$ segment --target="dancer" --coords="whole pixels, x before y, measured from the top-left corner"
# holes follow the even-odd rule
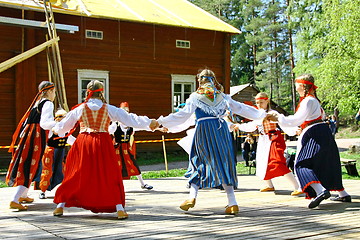
[[[39,167],[41,158],[44,152],[48,136],[48,132],[55,124],[53,113],[54,106],[53,102],[55,98],[55,87],[53,83],[46,81],[44,81],[39,84],[38,89],[39,90],[32,103],[20,121],[13,136],[9,152],[12,152],[12,159],[10,163],[6,178],[6,183],[10,186],[16,187],[16,192],[10,204],[10,209],[17,209],[21,211],[27,210],[27,206],[22,205],[21,203],[31,203],[35,200],[27,195],[30,185],[36,176],[40,174],[41,167]],[[16,144],[17,146],[16,150],[14,150]]]
[[[62,182],[63,178],[63,165],[65,153],[65,148],[66,144],[72,145],[76,138],[71,135],[67,137],[61,137],[50,132],[53,135],[47,140],[47,145],[42,158],[42,169],[39,187],[41,191],[39,195],[39,199],[46,199],[45,192],[53,190],[56,186]],[[55,121],[59,122],[65,117],[67,112],[63,109],[59,109],[55,114]]]
[[[196,92],[192,93],[187,101],[184,108],[165,117],[161,116],[158,120],[159,124],[166,128],[171,132],[183,130],[188,128],[192,122],[191,116],[195,111],[196,119],[196,127],[189,157],[191,165],[186,175],[189,179],[190,191],[189,198],[180,205],[181,210],[187,211],[195,205],[198,190],[204,188],[217,188],[222,186],[227,193],[228,203],[224,213],[234,215],[238,213],[239,209],[235,198],[234,189],[237,185],[236,161],[233,149],[232,138],[227,125],[223,119],[228,108],[234,113],[250,119],[259,119],[265,117],[265,111],[259,111],[254,108],[232,100],[230,96],[226,95],[222,92],[222,87],[217,81],[214,72],[208,69],[203,69],[197,76],[199,87]],[[183,123],[189,123],[188,125]]]
[[[331,199],[336,201],[351,202],[351,197],[344,189],[342,182],[342,177],[340,159],[337,145],[328,126],[323,120],[325,116],[319,100],[316,95],[316,87],[314,84],[314,77],[308,73],[295,78],[296,90],[300,96],[300,101],[296,113],[290,116],[285,116],[281,114],[273,113],[269,115],[271,120],[277,120],[282,125],[291,127],[300,126],[302,131],[298,141],[297,149],[297,153],[295,161],[295,173],[299,180],[303,192],[305,192],[307,197],[312,199],[308,207],[313,209],[317,206],[325,199],[329,198],[331,195],[329,191],[339,191],[339,195]]]
[[[117,121],[111,124],[109,128],[109,133],[114,136],[113,140],[116,151],[116,153],[120,160],[120,167],[122,170],[122,175],[123,179],[130,179],[131,176],[136,176],[140,182],[141,188],[149,190],[153,189],[153,186],[146,184],[143,179],[140,169],[136,161],[136,146],[134,140],[134,135],[135,131],[134,128],[126,126]],[[126,102],[122,102],[119,107],[129,113],[129,104]]]
[[[87,86],[87,97],[84,103],[77,106],[67,114],[68,115],[53,128],[53,132],[57,134],[63,134],[70,131],[74,127],[79,120],[80,124],[80,132],[75,142],[69,152],[66,161],[66,167],[63,181],[56,192],[54,202],[58,204],[53,213],[54,216],[63,216],[63,207],[79,207],[90,210],[95,213],[102,212],[117,212],[117,219],[124,219],[129,217],[124,209],[125,203],[125,196],[121,172],[112,141],[108,131],[110,121],[119,121],[126,125],[148,130],[153,130],[158,126],[156,120],[151,120],[145,116],[138,116],[134,114],[128,113],[122,109],[106,104],[103,95],[103,84],[97,80],[92,80]]]
[[[294,191],[290,194],[294,197],[303,193],[300,189],[299,185],[294,176],[287,166],[284,154],[286,147],[285,141],[282,135],[277,123],[269,121],[268,119],[262,119],[240,124],[236,124],[232,127],[247,132],[252,132],[258,129],[259,135],[258,146],[256,154],[256,175],[266,183],[266,187],[260,189],[260,192],[264,192],[275,191],[275,189],[271,179],[276,177],[283,176],[293,185]],[[257,108],[266,110],[269,113],[276,113],[276,111],[272,110],[270,105],[270,101],[267,94],[262,91],[255,96],[255,101]],[[297,128],[293,128],[291,133],[294,134]],[[280,126],[283,130],[287,131],[285,127]]]

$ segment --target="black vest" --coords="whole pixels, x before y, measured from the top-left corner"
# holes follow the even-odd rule
[[[64,148],[66,144],[68,137],[60,138],[59,138],[55,140],[54,138],[56,138],[59,136],[54,134],[53,135],[50,139],[48,139],[47,145],[51,147],[58,148]]]
[[[42,109],[45,102],[49,101],[51,100],[46,99],[37,105],[37,107],[31,109],[30,112],[29,116],[27,120],[26,124],[39,123],[40,123]]]
[[[116,131],[114,133],[115,141],[118,143],[126,143],[130,142],[130,136],[131,136],[133,132],[133,128],[131,127],[127,128],[125,133],[124,130],[123,132],[119,124],[117,123],[116,122],[117,127]],[[126,132],[126,136],[125,138],[125,134]]]

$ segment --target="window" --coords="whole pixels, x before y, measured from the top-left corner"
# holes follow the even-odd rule
[[[176,47],[179,48],[190,48],[190,41],[184,40],[176,40]]]
[[[85,32],[85,37],[88,38],[102,40],[103,38],[103,31],[87,30]]]
[[[180,104],[185,103],[188,98],[193,91],[194,91],[196,84],[195,75],[179,75],[173,74],[171,75],[172,79],[172,108],[173,112],[177,110],[176,109]]]
[[[87,84],[92,80],[97,80],[101,81],[104,85],[104,96],[107,102],[109,102],[109,72],[107,71],[94,70],[78,69],[78,103],[84,102],[86,95]]]

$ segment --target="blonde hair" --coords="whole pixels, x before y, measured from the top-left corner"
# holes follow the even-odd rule
[[[97,80],[93,80],[89,82],[87,86],[87,89],[93,91],[100,89],[103,89],[104,87],[103,83]],[[106,101],[103,95],[102,91],[98,92],[93,92],[91,98],[97,98],[101,100],[102,100],[103,103],[106,103]],[[87,92],[87,97],[90,92],[88,90]]]
[[[196,77],[196,80],[199,80],[202,76],[213,77],[214,81],[213,79],[214,86],[215,84],[216,89],[222,92],[224,91],[224,89],[222,85],[217,81],[215,74],[213,71],[207,68],[203,69],[200,69],[199,72]],[[208,82],[210,82],[209,80]]]
[[[267,100],[269,100],[267,105],[267,109],[265,110],[270,110],[271,106],[270,105],[270,101],[268,96],[267,93],[263,92],[259,92],[255,97],[255,100],[261,98],[267,98]]]

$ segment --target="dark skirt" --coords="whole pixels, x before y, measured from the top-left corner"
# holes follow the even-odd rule
[[[316,192],[309,186],[313,183],[321,183],[328,191],[341,191],[344,189],[342,183],[342,176],[340,158],[338,148],[336,143],[327,124],[317,124],[309,128],[303,135],[301,141],[301,147],[295,161],[295,171],[303,191],[305,192],[308,198],[312,198],[316,196]]]

